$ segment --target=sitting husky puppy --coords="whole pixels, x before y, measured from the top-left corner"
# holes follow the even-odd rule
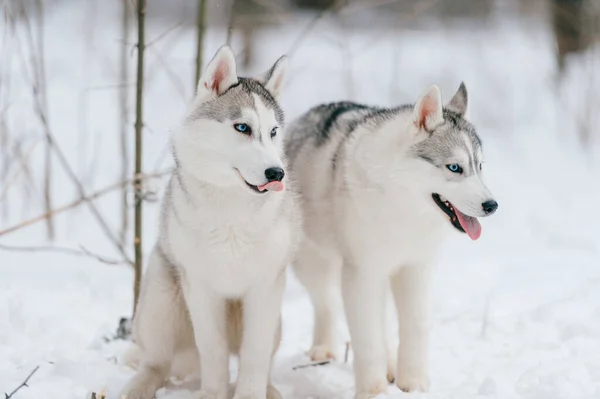
[[[482,161],[481,142],[474,128],[465,118],[467,107],[467,92],[463,83],[447,106],[443,106],[439,89],[433,85],[415,105],[406,105],[391,109],[375,108],[346,102],[317,106],[291,124],[287,131],[286,150],[301,195],[306,236],[301,244],[294,263],[295,272],[310,294],[315,309],[314,344],[309,353],[314,361],[333,357],[334,301],[341,273],[342,292],[354,353],[356,398],[370,398],[386,392],[388,380],[393,381],[404,391],[428,390],[428,310],[432,263],[448,225],[476,240],[480,236],[481,228],[477,218],[493,214],[498,205],[482,181]],[[392,288],[398,315],[400,342],[396,358],[395,350],[386,349],[384,325],[384,305],[388,285]]]
[[[171,373],[172,367],[183,359],[193,359],[188,369],[200,361],[201,390],[196,397],[203,399],[226,399],[229,394],[229,353],[239,354],[239,371],[234,398],[255,399],[280,398],[280,394],[269,384],[271,362],[280,340],[280,309],[285,282],[285,269],[299,243],[300,226],[299,209],[285,172],[282,135],[284,115],[277,101],[282,85],[286,61],[283,56],[263,77],[255,79],[238,77],[233,52],[227,47],[222,47],[209,64],[199,82],[197,94],[187,118],[173,138],[173,148],[176,166],[168,186],[162,209],[159,238],[150,258],[133,326],[133,337],[139,357],[139,370],[122,392],[129,399],[151,399]]]

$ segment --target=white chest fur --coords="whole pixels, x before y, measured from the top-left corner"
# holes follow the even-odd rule
[[[173,184],[170,198],[164,209],[165,215],[162,228],[163,241],[174,260],[183,271],[190,284],[210,285],[211,289],[227,297],[239,297],[258,282],[273,281],[285,267],[291,252],[293,227],[284,214],[284,193],[268,193],[262,198],[231,196],[204,198],[196,203],[190,200],[190,194]],[[198,198],[201,193],[194,193],[194,198]]]
[[[340,210],[337,218],[338,234],[343,237],[343,251],[356,262],[380,269],[389,274],[406,264],[419,263],[431,257],[435,256],[446,233],[444,216],[437,213],[425,204],[419,203],[417,199],[395,193],[384,194],[373,191],[364,191],[340,198],[338,206]]]

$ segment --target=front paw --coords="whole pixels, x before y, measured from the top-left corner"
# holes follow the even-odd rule
[[[227,399],[228,396],[227,393],[223,393],[211,392],[202,390],[195,392],[194,399]]]
[[[409,373],[400,373],[396,382],[399,389],[405,392],[413,392],[417,391],[422,392],[428,392],[429,388],[429,379],[426,373],[417,373],[413,374]]]
[[[314,345],[306,354],[312,359],[310,360],[315,362],[320,361],[335,360],[335,356],[332,349],[329,345]]]
[[[396,362],[395,358],[389,358],[387,364],[387,372],[386,376],[387,380],[391,385],[395,382],[396,372]]]
[[[266,398],[267,399],[282,399],[282,397],[278,390],[274,387],[274,386],[270,385],[267,387]],[[264,398],[259,395],[255,395],[251,394],[249,395],[236,395],[235,394],[234,399],[260,399]]]
[[[376,389],[365,392],[357,392],[355,396],[355,399],[372,399],[379,396],[380,395],[385,394],[383,395],[387,394],[387,387],[382,387],[377,389]]]
[[[282,395],[279,392],[273,385],[269,385],[267,388],[267,390],[266,399],[283,399]]]
[[[387,380],[383,380],[375,384],[369,389],[365,389],[356,392],[355,399],[371,399],[383,394],[387,394],[388,390]]]

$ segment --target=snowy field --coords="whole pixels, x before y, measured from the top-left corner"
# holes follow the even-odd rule
[[[343,99],[385,105],[414,101],[429,84],[438,84],[447,100],[463,79],[470,91],[472,119],[482,136],[486,158],[486,178],[500,205],[497,214],[483,221],[482,239],[473,243],[463,235],[451,234],[437,265],[430,360],[432,386],[429,394],[404,394],[390,387],[390,397],[439,399],[502,398],[560,399],[600,398],[600,216],[596,207],[600,202],[598,146],[582,151],[575,136],[580,109],[599,102],[585,77],[598,52],[571,59],[564,81],[557,84],[552,35],[541,21],[495,18],[484,26],[466,22],[435,29],[435,20],[424,30],[339,31],[339,24],[326,18],[307,36],[294,55],[283,103],[289,121],[315,103]],[[106,341],[114,334],[120,317],[129,315],[132,307],[132,270],[124,265],[105,265],[92,258],[53,252],[7,251],[0,248],[0,394],[14,390],[37,365],[39,369],[14,398],[83,399],[103,390],[113,399],[133,372],[115,362],[127,345],[125,341]],[[53,133],[89,192],[120,180],[118,91],[118,58],[122,41],[118,2],[105,2],[95,9],[82,1],[54,8],[46,16],[46,66],[49,118]],[[144,162],[147,173],[171,165],[165,150],[169,132],[176,128],[191,97],[195,40],[193,29],[179,26],[148,49]],[[324,366],[292,369],[309,361],[304,354],[311,342],[312,312],[307,295],[291,273],[283,307],[284,337],[275,362],[273,381],[287,399],[348,399],[353,397],[352,364],[340,362]],[[19,24],[15,34],[2,27],[2,91],[0,107],[12,135],[24,140],[25,149],[33,148],[31,169],[37,183],[43,179],[42,129],[32,110],[31,89],[21,63],[28,63],[25,30]],[[57,217],[58,247],[84,248],[116,260],[118,256],[85,206]],[[287,22],[285,31],[274,27],[257,32],[257,62],[248,73],[258,73],[287,51],[313,16],[306,15]],[[27,200],[23,182],[14,185],[1,205],[1,230],[42,212],[41,183]],[[0,244],[15,246],[46,246],[43,223],[0,237]],[[54,201],[55,207],[77,199],[75,189],[55,162]],[[145,205],[145,254],[156,236],[158,202]],[[115,230],[118,226],[119,196],[115,193],[96,202]],[[193,381],[182,386],[171,386],[156,393],[159,399],[192,399]],[[207,58],[226,40],[223,30],[208,30],[206,53]],[[163,34],[170,26],[160,20],[148,21],[149,40]]]

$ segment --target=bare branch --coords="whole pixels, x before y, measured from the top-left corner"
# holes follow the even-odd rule
[[[234,17],[235,10],[236,0],[231,0],[231,6],[230,6],[228,22],[226,36],[226,44],[227,46],[231,46],[232,35],[233,31]]]
[[[36,9],[38,26],[37,33],[38,56],[37,69],[37,82],[38,90],[36,93],[44,111],[47,116],[48,110],[47,102],[46,83],[45,60],[44,29],[44,6],[42,0],[36,0]],[[50,144],[47,139],[44,158],[44,205],[47,212],[52,208],[52,152]],[[50,241],[54,240],[55,234],[55,228],[52,218],[46,219],[47,227],[47,234]]]
[[[344,363],[348,363],[350,349],[351,347],[350,341],[347,341],[346,344],[345,348]]]
[[[0,204],[4,200],[8,192],[10,187],[16,182],[19,175],[27,169],[27,164],[29,159],[33,153],[36,147],[40,142],[39,140],[36,140],[25,154],[19,158],[20,162],[19,167],[14,173],[10,179],[8,179],[4,185],[4,189],[0,197]]]
[[[35,8],[38,25],[37,34],[37,49],[36,42],[33,37],[33,31],[26,7],[24,2],[21,2],[20,12],[22,15],[25,27],[26,37],[30,48],[31,60],[30,62],[33,74],[32,85],[35,101],[35,110],[42,124],[47,123],[42,120],[48,120],[47,109],[46,86],[44,52],[44,33],[43,4],[41,0],[36,0],[35,4]],[[52,208],[51,183],[52,179],[51,146],[50,139],[46,136],[46,143],[44,163],[44,206],[47,211]],[[52,218],[46,219],[48,239],[53,241],[55,233]]]
[[[118,260],[106,258],[100,255],[91,252],[82,246],[78,249],[70,248],[66,247],[48,246],[12,246],[0,244],[0,250],[19,252],[55,252],[84,257],[90,257],[94,258],[102,263],[113,265],[128,264],[127,260]]]
[[[183,21],[179,21],[179,22],[162,33],[160,34],[145,45],[145,49],[152,46],[172,32],[183,25]]]
[[[18,391],[22,388],[24,387],[28,387],[28,383],[30,378],[37,372],[40,367],[38,364],[33,370],[21,384],[14,390],[9,394],[5,393],[5,399],[9,399]]]
[[[318,23],[321,20],[327,16],[331,13],[339,9],[340,5],[335,2],[332,5],[324,9],[318,14],[316,15],[314,19],[310,21],[297,37],[286,54],[290,57],[296,52],[308,35],[314,28]]]
[[[135,195],[134,244],[135,261],[134,266],[134,304],[133,313],[135,314],[140,291],[142,270],[142,205],[143,201],[142,182],[140,178],[142,175],[142,153],[143,137],[142,133],[143,125],[143,91],[144,69],[145,29],[146,0],[138,0],[137,7],[138,31],[138,40],[137,77],[136,100],[135,145],[135,174],[136,178],[134,182]]]
[[[157,59],[164,69],[165,73],[180,96],[184,104],[188,105],[188,100],[185,93],[185,86],[182,80],[177,74],[173,72],[168,63],[158,49],[153,49]]]
[[[128,91],[126,83],[128,78],[128,56],[126,46],[122,46],[120,57],[120,70],[121,86],[119,91],[119,95],[121,123],[120,139],[121,155],[121,179],[126,180],[129,173],[129,166],[128,131],[129,133],[128,120],[129,116],[128,111]],[[122,245],[125,246],[127,241],[127,233],[129,225],[129,210],[127,204],[127,186],[123,184],[121,198],[121,215],[120,240]],[[129,36],[129,12],[128,1],[122,0],[122,34],[125,41]]]
[[[329,360],[324,360],[326,361],[319,361],[301,365],[294,366],[292,369],[295,370],[304,368],[322,366],[327,365],[331,363],[333,361]]]
[[[198,0],[197,21],[197,44],[196,67],[196,72],[195,79],[193,87],[195,93],[201,75],[203,64],[203,60],[204,38],[206,26],[206,12],[207,14],[206,0]]]
[[[130,180],[117,182],[110,185],[89,195],[86,195],[68,204],[32,218],[18,224],[2,230],[0,230],[0,236],[2,236],[19,230],[44,220],[49,216],[58,214],[74,208],[83,203],[88,203],[113,191],[120,188],[125,184],[131,184],[135,182],[149,178],[160,177],[171,173],[171,169],[139,177],[137,176]]]
[[[85,190],[82,183],[79,180],[76,174],[71,167],[65,155],[58,144],[52,133],[44,107],[39,96],[34,96],[34,106],[44,129],[44,135],[52,151],[57,157],[59,162],[71,180],[75,185],[78,192],[81,198],[85,198]],[[102,215],[92,202],[86,200],[86,203],[107,237],[120,252],[125,259],[130,259],[124,247],[112,231]],[[32,50],[34,49],[30,26],[28,25],[29,40]],[[35,91],[39,89],[34,79],[32,84]],[[49,210],[46,213],[49,217],[53,215],[53,211]]]

